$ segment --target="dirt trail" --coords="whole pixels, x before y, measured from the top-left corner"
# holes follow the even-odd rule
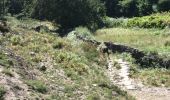
[[[110,77],[111,82],[116,85],[122,89],[126,91],[131,95],[133,96],[138,100],[170,100],[170,89],[162,87],[149,87],[145,86],[140,82],[139,81],[137,82],[130,78],[129,75],[129,66],[128,62],[124,61],[121,59],[116,59],[110,58],[112,59],[108,59],[108,72],[107,72],[109,77]],[[117,62],[120,66],[121,67],[120,69],[116,69],[116,67],[114,67],[113,62],[113,61]]]

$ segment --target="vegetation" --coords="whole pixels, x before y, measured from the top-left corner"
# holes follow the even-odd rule
[[[3,96],[5,95],[6,91],[3,86],[0,86],[0,99],[3,100],[4,99]]]
[[[26,99],[62,99],[66,100],[70,99],[91,100],[133,100],[134,98],[125,91],[123,91],[112,83],[109,79],[106,73],[107,71],[107,64],[108,60],[105,56],[101,59],[101,52],[96,50],[97,46],[77,39],[77,35],[87,39],[101,41],[109,41],[129,46],[143,51],[147,54],[156,54],[165,61],[164,63],[169,64],[170,52],[170,1],[168,0],[71,0],[0,0],[0,76],[5,80],[11,80],[7,86],[13,88],[15,84],[22,84],[15,89],[8,89],[0,86],[0,99],[3,99],[4,94],[7,92],[16,92],[18,95],[25,94]],[[169,69],[163,69],[158,66],[147,66],[143,67],[135,64],[135,60],[128,54],[110,54],[113,56],[127,60],[131,64],[130,69],[130,77],[136,79],[140,79],[145,85],[170,87],[170,76]],[[121,69],[120,63],[114,62],[113,64],[117,69]],[[10,31],[6,32],[2,31],[8,27]],[[24,90],[29,90],[28,93],[20,93],[20,91],[25,92]],[[36,77],[28,78],[24,76],[34,76]]]
[[[146,16],[139,18],[141,17],[136,17],[129,20],[128,19],[127,26],[128,27],[133,27],[148,28],[162,28],[169,27],[170,25],[170,16],[169,18],[170,13],[164,12],[166,13],[160,13],[154,14],[150,16]]]
[[[106,63],[106,59],[104,59],[99,61],[99,53],[96,49],[96,46],[91,45],[87,43],[77,40],[75,34],[69,33],[67,37],[59,37],[57,33],[53,33],[44,31],[40,32],[36,32],[32,27],[36,26],[39,22],[38,20],[30,21],[31,19],[18,20],[12,17],[7,18],[9,24],[12,29],[16,31],[16,32],[21,34],[13,34],[7,33],[0,42],[5,45],[6,48],[10,48],[15,54],[21,56],[27,62],[32,65],[32,67],[36,72],[38,79],[34,80],[30,80],[26,79],[23,74],[22,78],[26,84],[30,87],[32,96],[31,96],[34,100],[36,97],[43,98],[52,99],[56,99],[60,98],[61,99],[79,98],[83,97],[78,93],[81,93],[85,99],[95,98],[96,96],[101,99],[112,99],[127,98],[131,100],[132,97],[127,94],[126,92],[121,90],[112,84],[108,78],[105,74],[106,66],[105,68]],[[82,36],[90,38],[94,38],[91,33],[87,28],[81,27],[74,29],[78,32],[82,33]],[[46,26],[52,27],[50,22],[45,24]],[[111,95],[113,90],[116,94],[116,96]],[[19,70],[15,72],[19,73],[21,69],[16,69]],[[46,68],[42,72],[42,68]],[[90,94],[94,94],[94,96]],[[9,57],[5,58],[8,59]],[[43,23],[45,22],[40,22]]]
[[[26,83],[30,86],[31,86],[32,89],[38,92],[42,93],[46,93],[47,92],[47,88],[45,84],[44,86],[44,83],[40,81],[36,80],[28,80]]]

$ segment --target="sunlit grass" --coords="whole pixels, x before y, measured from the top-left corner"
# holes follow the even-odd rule
[[[169,43],[170,39],[170,35],[166,35],[164,34],[168,34],[169,30],[150,29],[138,29],[140,28],[133,29],[115,28],[111,28],[107,29],[101,29],[96,32],[96,39],[102,41],[112,41],[112,42],[124,44],[130,46],[141,49],[141,50],[146,51],[155,51],[161,54],[166,54],[170,55],[170,46],[166,44]]]

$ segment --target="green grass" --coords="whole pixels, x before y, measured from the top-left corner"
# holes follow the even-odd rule
[[[133,75],[133,77],[141,79],[142,82],[146,85],[159,87],[161,86],[170,87],[170,70],[162,69],[143,69],[145,70],[141,70],[140,73],[137,73]]]
[[[146,52],[158,52],[158,54],[163,55],[170,57],[170,47],[169,45],[170,37],[169,33],[170,29],[149,29],[131,28],[110,28],[106,29],[101,29],[96,32],[95,37],[97,40],[102,41],[111,41],[115,43],[118,43],[137,48]],[[149,65],[147,68],[141,68],[139,65],[134,64],[134,60],[130,55],[124,54],[118,54],[114,55],[117,56],[126,60],[127,61],[129,61],[131,65],[130,68],[130,77],[137,79],[139,79],[146,85],[152,86],[156,86],[160,87],[161,86],[170,87],[170,76],[169,69],[153,68],[152,69]],[[146,69],[149,68],[151,69]]]
[[[34,80],[29,80],[25,82],[29,85],[27,86],[29,86],[34,90],[41,93],[46,93],[47,91],[47,87],[42,81]]]
[[[164,34],[170,30],[151,29],[141,29],[137,28],[131,29],[132,28],[127,29],[123,28],[110,28],[108,29],[101,29],[96,32],[96,39],[102,41],[111,41],[115,43],[125,44],[126,45],[148,52],[157,52],[161,54],[170,55],[170,46],[168,46],[170,40],[170,36],[165,36]]]
[[[4,100],[4,96],[6,92],[5,88],[2,86],[0,86],[0,100]]]
[[[8,76],[13,77],[14,77],[13,73],[8,69],[5,69],[1,72]]]

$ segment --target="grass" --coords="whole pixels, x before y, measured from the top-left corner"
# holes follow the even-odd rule
[[[158,52],[160,54],[170,55],[170,46],[168,46],[170,39],[170,37],[168,36],[164,36],[164,34],[170,30],[166,29],[168,30],[152,29],[146,29],[132,28],[134,29],[129,28],[125,29],[126,28],[110,28],[108,29],[101,29],[96,32],[96,39],[102,41],[111,41],[115,43],[118,43],[127,45],[135,48],[139,48],[141,50],[148,52]]]
[[[169,45],[170,37],[169,33],[170,29],[166,28],[167,29],[150,29],[132,28],[109,28],[107,29],[101,29],[96,32],[95,36],[97,40],[102,41],[111,41],[115,43],[118,43],[127,45],[132,47],[137,48],[146,52],[157,52],[158,54],[170,57],[170,47]],[[130,68],[130,77],[137,79],[140,79],[145,85],[161,87],[160,86],[170,87],[170,76],[169,69],[154,68],[150,68],[150,66],[149,66],[146,68],[142,68],[138,65],[134,64],[134,60],[130,55],[126,54],[118,54],[114,55],[117,56],[126,60],[127,61],[129,61],[131,65]]]
[[[170,87],[170,70],[162,69],[143,69],[145,70],[141,70],[140,73],[134,74],[136,75],[132,77],[137,77],[141,79],[142,82],[146,85],[159,87],[161,86]]]
[[[0,100],[4,100],[4,96],[6,92],[5,88],[2,86],[0,86]]]
[[[1,72],[8,76],[13,77],[14,77],[13,73],[8,69],[5,69]]]
[[[34,80],[29,80],[25,82],[29,85],[27,86],[29,86],[34,90],[41,93],[46,93],[47,91],[47,87],[42,81]]]

